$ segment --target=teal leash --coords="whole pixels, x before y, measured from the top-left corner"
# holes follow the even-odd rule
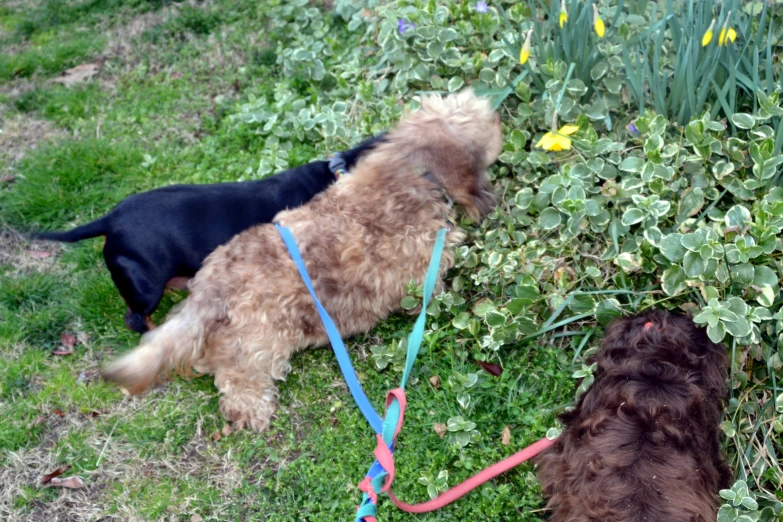
[[[293,236],[288,228],[275,224],[307,288],[314,300],[342,372],[350,391],[360,410],[376,434],[377,444],[374,452],[376,460],[359,486],[364,493],[362,502],[357,509],[355,522],[376,522],[377,500],[379,493],[388,491],[394,478],[395,470],[393,454],[396,437],[401,428],[407,403],[404,390],[422,343],[426,318],[426,311],[438,280],[439,270],[447,229],[440,229],[437,233],[432,255],[424,282],[422,308],[408,339],[406,360],[400,387],[387,393],[386,414],[382,422],[379,415],[370,403],[357,378],[344,344],[334,323],[318,299]]]

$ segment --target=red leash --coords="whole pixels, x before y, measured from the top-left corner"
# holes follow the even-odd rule
[[[439,509],[453,502],[479,486],[528,460],[553,445],[555,441],[546,438],[542,439],[513,455],[485,469],[458,485],[448,490],[432,500],[417,504],[406,504],[395,497],[390,486],[388,492],[389,497],[396,506],[402,510],[411,513],[425,513]]]

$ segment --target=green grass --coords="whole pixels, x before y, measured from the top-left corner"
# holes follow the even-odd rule
[[[78,64],[100,51],[104,40],[92,34],[75,35],[71,41],[62,42],[57,35],[39,45],[34,45],[18,55],[9,55],[3,54],[0,58],[0,80],[9,80],[15,77],[29,77],[37,73],[48,76],[52,76]]]
[[[13,224],[45,224],[56,227],[61,226],[86,212],[90,214],[103,214],[123,197],[130,194],[134,187],[134,182],[143,177],[139,167],[144,157],[136,145],[117,142],[106,138],[98,139],[86,138],[81,140],[66,141],[47,148],[27,159],[20,168],[26,174],[16,190],[8,192],[4,198],[8,221]]]
[[[13,100],[13,107],[20,112],[25,114],[34,113],[44,117],[57,125],[70,130],[77,128],[80,121],[93,118],[98,114],[98,108],[104,103],[105,95],[94,82],[71,89],[59,85],[38,87],[22,93]]]
[[[32,8],[17,15],[13,20],[12,26],[17,34],[24,38],[32,38],[39,34],[72,26],[79,23],[95,22],[103,16],[109,15],[123,8],[141,12],[171,3],[171,0],[86,0],[79,2],[72,2],[65,0],[45,0],[35,3]]]
[[[239,432],[217,440],[211,436],[223,427],[216,390],[210,379],[177,380],[140,398],[128,398],[95,377],[95,371],[105,361],[135,346],[139,337],[123,327],[124,306],[103,264],[99,238],[71,246],[53,263],[31,264],[8,262],[0,270],[0,467],[11,485],[0,498],[18,520],[53,518],[72,492],[36,487],[38,477],[66,462],[88,485],[81,508],[84,519],[112,516],[122,520],[188,520],[196,512],[206,520],[331,521],[349,519],[362,495],[355,487],[373,460],[374,437],[349,396],[331,352],[324,348],[295,355],[290,379],[282,385],[278,415],[266,433]],[[201,183],[253,178],[266,138],[229,117],[250,94],[273,99],[275,83],[285,80],[275,62],[275,43],[258,38],[269,26],[262,7],[231,0],[170,11],[166,1],[60,0],[0,9],[0,21],[19,51],[0,58],[0,85],[28,76],[33,88],[0,98],[9,115],[48,120],[63,136],[35,146],[21,162],[0,166],[13,168],[18,178],[11,187],[0,187],[0,223],[18,230],[67,227],[97,218],[130,193],[178,182]],[[569,346],[526,344],[502,354],[505,371],[499,378],[482,373],[468,412],[482,437],[462,451],[438,436],[432,426],[460,413],[451,393],[431,386],[429,377],[479,371],[469,356],[472,339],[445,325],[440,331],[428,334],[409,388],[409,407],[399,443],[396,493],[407,502],[427,500],[426,489],[417,482],[423,471],[450,470],[450,486],[543,436],[557,412],[574,397]],[[419,516],[404,515],[385,500],[379,509],[385,521],[493,519],[539,521],[542,499],[526,464],[437,513]],[[158,9],[160,22],[140,34],[129,54],[111,59],[102,75],[110,86],[93,81],[70,89],[49,83],[47,78],[97,56],[104,44],[104,30]],[[368,347],[400,338],[412,328],[412,317],[398,316],[348,344],[364,387],[378,409],[387,390],[398,385],[399,372],[377,370]],[[292,166],[323,156],[327,151],[306,141],[296,143],[288,158]],[[72,355],[54,356],[63,332],[83,334]],[[154,319],[159,322],[184,294],[168,293]],[[504,447],[499,439],[505,426],[512,428],[512,444]],[[37,245],[10,246],[23,259]],[[302,97],[317,96],[301,82]]]
[[[39,0],[15,8],[5,7],[0,9],[0,27],[4,30],[0,35],[0,46],[12,45],[18,47],[21,51],[0,54],[0,82],[37,75],[52,76],[99,55],[103,49],[106,39],[101,33],[107,27],[123,23],[135,16],[170,6],[172,0],[87,0],[83,1],[59,0]],[[184,18],[183,32],[189,28],[202,31],[206,28],[214,28],[218,22],[212,19],[199,21],[199,14]]]

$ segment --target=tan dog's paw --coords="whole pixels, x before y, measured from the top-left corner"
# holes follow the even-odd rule
[[[258,412],[250,409],[246,406],[241,407],[237,405],[237,401],[231,400],[225,396],[220,398],[220,411],[224,418],[231,423],[233,429],[238,430],[249,428],[254,431],[261,432],[267,428],[271,419],[271,412],[267,415],[262,415]]]

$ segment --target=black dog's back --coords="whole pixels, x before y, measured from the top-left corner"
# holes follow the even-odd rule
[[[336,180],[328,161],[315,161],[274,175],[261,180],[203,185],[175,185],[156,189],[128,197],[99,219],[66,232],[46,232],[37,234],[37,238],[71,242],[102,235],[106,237],[104,257],[115,284],[130,308],[125,322],[133,331],[144,332],[149,326],[149,316],[157,306],[167,282],[178,277],[190,278],[199,270],[205,258],[219,246],[227,242],[235,235],[257,224],[269,223],[278,212],[303,205]],[[355,148],[341,153],[346,169],[352,168],[359,158],[385,137],[381,135],[365,141]]]
[[[328,187],[335,180],[325,161],[320,161],[291,169],[262,180],[201,185],[174,185],[131,196],[122,201],[108,215],[104,226],[107,243],[120,238],[124,243],[144,236],[145,244],[160,243],[161,250],[155,252],[155,262],[161,262],[162,258],[169,257],[172,250],[176,252],[173,257],[177,258],[173,276],[192,276],[198,271],[203,261],[214,249],[230,240],[233,236],[254,225],[269,222],[279,211],[300,206]],[[166,214],[161,216],[161,209],[166,209]]]

